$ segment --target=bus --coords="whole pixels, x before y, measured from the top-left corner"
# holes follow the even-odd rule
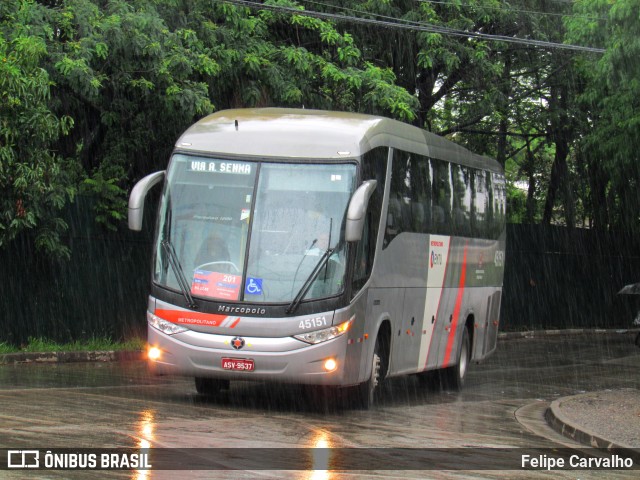
[[[426,377],[436,370],[449,389],[461,389],[470,363],[482,361],[496,349],[505,257],[505,177],[499,163],[422,129],[384,117],[316,110],[267,108],[219,111],[196,122],[179,137],[166,170],[147,175],[134,186],[129,199],[129,229],[141,230],[146,193],[156,184],[163,183],[156,222],[151,287],[147,310],[149,367],[153,373],[192,376],[199,394],[215,394],[235,381],[278,382],[341,388],[362,408],[369,408],[378,396],[380,381],[409,373]]]

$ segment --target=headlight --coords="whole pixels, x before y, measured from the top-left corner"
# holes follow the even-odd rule
[[[147,312],[147,319],[149,324],[155,328],[168,335],[172,335],[183,332],[187,331],[187,329],[181,326],[165,320],[157,316],[150,312]]]
[[[294,338],[310,344],[316,344],[336,338],[347,332],[356,317],[352,317],[351,319],[341,324],[317,331],[296,335],[294,335]]]

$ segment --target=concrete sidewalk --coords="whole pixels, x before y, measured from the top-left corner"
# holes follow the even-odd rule
[[[548,423],[557,431],[565,436],[585,445],[598,448],[613,449],[624,453],[640,462],[640,389],[622,389],[593,392],[561,398],[552,402],[545,416]]]

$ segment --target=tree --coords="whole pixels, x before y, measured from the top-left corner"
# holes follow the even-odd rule
[[[637,202],[637,147],[637,67],[630,60],[637,51],[637,6],[629,0],[610,5],[606,0],[576,2],[573,14],[568,3],[483,0],[460,2],[341,0],[330,5],[289,0],[267,0],[253,9],[230,1],[190,0],[11,0],[2,3],[1,88],[2,131],[0,185],[10,194],[2,200],[0,232],[3,246],[25,229],[37,232],[39,246],[65,254],[60,238],[66,227],[59,212],[78,192],[96,197],[96,220],[113,229],[123,223],[127,191],[145,173],[164,168],[176,137],[194,120],[217,109],[234,107],[281,106],[348,110],[392,116],[446,136],[476,152],[496,158],[529,184],[522,220],[578,224],[580,218],[592,218],[595,225],[628,225],[638,218],[624,208]],[[568,15],[569,41],[609,46],[603,57],[569,55],[527,44],[527,38],[559,42],[565,33],[561,15]],[[498,34],[503,39],[522,39],[518,44],[488,39]],[[307,12],[302,4],[332,18]],[[371,22],[366,24],[347,18],[353,15]]]
[[[367,110],[378,109],[402,119],[412,119],[414,98],[395,84],[393,72],[363,61],[351,35],[337,31],[332,24],[315,18],[267,11],[254,11],[228,3],[199,0],[147,0],[125,1],[69,0],[56,14],[56,45],[51,57],[60,111],[71,115],[79,126],[63,147],[67,151],[81,143],[80,155],[88,176],[83,185],[103,200],[99,204],[98,219],[108,224],[117,224],[124,214],[126,192],[131,182],[152,170],[164,168],[175,139],[194,120],[216,109],[259,106],[302,106],[315,108],[357,109],[356,100],[365,102]],[[295,5],[284,0],[273,3],[290,7]]]
[[[0,7],[0,128],[0,187],[4,194],[0,197],[0,247],[5,247],[19,235],[28,231],[32,232],[36,246],[55,257],[68,257],[70,251],[61,241],[61,236],[68,227],[60,214],[65,205],[72,200],[77,192],[77,183],[79,167],[73,155],[62,155],[53,148],[58,140],[69,133],[75,123],[69,115],[56,115],[50,107],[53,83],[49,74],[42,66],[49,53],[47,42],[51,36],[51,32],[43,18],[41,8],[37,5],[27,1],[11,0],[2,3]]]
[[[300,15],[251,10],[228,3],[199,0],[11,0],[2,4],[1,88],[2,131],[0,185],[10,192],[2,200],[0,241],[3,247],[25,229],[37,231],[37,244],[48,251],[69,254],[60,236],[66,227],[59,213],[79,192],[94,197],[97,221],[114,230],[125,217],[127,192],[134,181],[150,171],[164,168],[176,138],[192,121],[222,107],[283,106],[344,109],[384,113],[406,121],[415,118],[416,98],[395,83],[393,71],[364,60],[351,35],[338,31],[332,23],[303,15],[302,8],[285,0],[271,2],[300,10]]]
[[[568,40],[579,42],[589,42],[606,47],[606,52],[598,58],[580,57],[576,59],[576,64],[586,79],[585,89],[580,98],[580,106],[585,112],[587,120],[584,124],[584,135],[579,147],[579,157],[585,166],[584,170],[588,174],[591,198],[589,205],[593,213],[594,226],[601,228],[616,228],[634,232],[639,231],[640,193],[640,65],[637,61],[640,50],[640,4],[634,0],[621,0],[614,2],[603,0],[577,0],[574,5],[574,11],[588,16],[589,21],[579,22],[573,19],[567,22]]]

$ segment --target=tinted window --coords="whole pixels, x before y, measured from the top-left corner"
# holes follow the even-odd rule
[[[467,237],[496,238],[504,228],[504,180],[502,176],[469,167],[398,150],[394,150],[388,209],[384,241],[384,247],[390,244],[393,239],[402,232],[429,233]]]
[[[369,180],[377,180],[377,187],[370,198],[364,225],[362,240],[357,243],[352,284],[352,291],[354,295],[365,284],[371,273],[376,246],[380,222],[386,174],[387,167],[388,148],[381,147],[368,152],[363,156],[361,166],[361,175],[362,181]]]

